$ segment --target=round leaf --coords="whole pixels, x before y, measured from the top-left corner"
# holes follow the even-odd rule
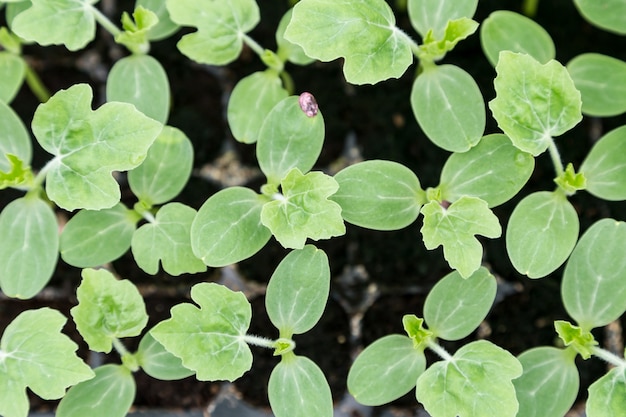
[[[3,51],[0,51],[0,102],[9,103],[11,102],[19,90],[24,79],[26,65],[21,58],[11,53]]]
[[[527,196],[517,205],[510,217],[506,233],[506,246],[508,255],[513,265],[517,271],[531,278],[541,278],[553,272],[566,261],[575,245],[578,237],[579,229],[579,222],[577,212],[564,195],[550,192],[538,192]]]
[[[460,2],[453,0],[408,0],[408,11],[411,22],[416,30],[423,38],[429,30],[433,30],[435,38],[440,39],[449,21],[464,18],[471,18],[477,10],[478,0],[467,0]]]
[[[603,29],[619,34],[626,34],[626,3],[622,0],[605,0],[601,2],[594,0],[574,0],[574,3],[583,17],[593,24]]]
[[[569,314],[585,330],[603,326],[620,317],[626,309],[626,286],[624,286],[624,277],[626,273],[626,223],[604,218],[591,226],[581,237],[566,266],[564,273],[561,292],[565,308]]]
[[[580,167],[580,171],[584,176],[586,180],[586,189],[592,194],[600,198],[613,201],[617,201],[626,200],[626,161],[626,127],[623,126],[613,130],[602,137],[593,147]]]
[[[143,337],[138,347],[137,356],[141,368],[149,375],[154,378],[161,380],[178,380],[193,375],[194,372],[184,367],[180,359],[169,352],[148,332]]]
[[[411,95],[411,103],[414,114],[420,126],[429,139],[438,146],[451,152],[463,152],[468,150],[479,142],[484,132],[486,120],[483,97],[476,83],[470,75],[459,67],[452,65],[431,66],[417,77],[413,85]]]
[[[25,165],[30,165],[32,156],[32,148],[30,136],[26,128],[17,114],[6,104],[0,100],[0,126],[2,126],[2,139],[0,142],[0,154],[3,154],[0,158],[0,171],[7,172],[11,171],[11,165],[9,161],[6,157],[6,154],[11,154],[17,156]]]
[[[588,388],[589,396],[586,405],[586,412],[588,417],[623,416],[626,409],[626,369],[622,366],[610,370],[608,373],[597,380]]]

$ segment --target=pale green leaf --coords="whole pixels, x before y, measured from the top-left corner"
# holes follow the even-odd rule
[[[442,38],[448,22],[456,19],[473,17],[478,5],[478,0],[465,0],[460,2],[457,0],[408,0],[408,11],[411,22],[416,31],[424,38],[429,30],[433,31],[435,38],[440,39]]]
[[[52,276],[57,262],[59,242],[57,221],[53,210],[47,203],[32,195],[14,200],[6,206],[0,214],[0,236],[4,237],[3,242],[0,246],[0,287],[7,296],[25,299],[32,298],[43,289]]]
[[[0,392],[0,415],[7,417],[26,417],[29,409],[26,387],[30,388],[37,395],[45,399],[57,399],[62,397],[68,387],[93,377],[93,372],[75,353],[78,347],[72,340],[61,332],[67,318],[57,311],[46,307],[35,310],[28,310],[21,313],[7,326],[0,342],[0,384],[3,388]]]
[[[152,377],[161,380],[178,380],[193,375],[194,372],[184,367],[181,360],[168,351],[148,332],[144,335],[139,344],[136,355],[142,370]]]
[[[155,275],[158,271],[160,262],[164,271],[171,275],[179,275],[183,273],[197,273],[206,271],[206,265],[192,253],[190,235],[191,225],[196,215],[196,211],[192,208],[180,203],[169,203],[158,210],[155,220],[140,227],[134,234],[132,238],[132,253],[139,267],[149,274]]]
[[[97,211],[89,210],[82,210],[70,219],[63,229],[60,239],[60,250],[61,256],[65,262],[71,265],[82,268],[99,266],[117,259],[123,255],[130,247],[133,234],[136,228],[136,224],[139,219],[137,214],[129,210],[123,205],[119,203],[113,207]]]
[[[495,278],[486,268],[481,267],[468,278],[463,278],[458,271],[451,272],[438,282],[429,292],[424,305],[424,317],[429,329],[435,337],[447,340],[460,340],[473,332],[484,319],[491,308],[495,299],[497,286]]]
[[[106,364],[95,369],[96,376],[92,379],[72,387],[60,402],[56,412],[56,417],[125,417],[134,401],[136,389],[135,381],[130,371],[120,365]]]
[[[330,270],[327,256],[324,252],[311,245],[307,245],[303,249],[291,251],[280,263],[272,275],[267,287],[265,302],[267,313],[271,321],[279,330],[281,335],[301,334],[308,331],[318,322],[324,311],[328,299],[330,286]]]
[[[95,11],[92,5],[99,0],[32,0],[32,6],[15,17],[11,27],[16,34],[29,41],[33,41],[43,46],[64,44],[72,52],[83,48],[95,38]]]
[[[330,388],[320,368],[312,361],[305,357],[292,355],[289,359],[283,359],[272,371],[268,385],[268,395],[272,410],[276,417],[333,417],[333,403]]]
[[[522,367],[518,360],[505,350],[485,340],[479,340],[466,345],[457,351],[452,358],[432,364],[417,380],[416,396],[432,417],[469,417],[484,416],[515,417],[518,410],[518,404],[512,380],[522,375]]]
[[[256,253],[267,243],[271,236],[271,231],[261,223],[261,212],[265,199],[248,188],[240,187],[231,187],[220,191],[212,196],[201,206],[192,224],[190,234],[193,253],[208,266],[218,267],[232,264],[248,258]]]
[[[88,344],[91,350],[107,353],[111,351],[113,340],[117,338],[130,337],[139,335],[147,323],[148,319],[143,298],[134,284],[127,280],[119,280],[106,270],[83,269],[82,274],[82,280],[76,292],[79,304],[70,310],[78,331]]]
[[[433,30],[429,30],[426,34],[420,47],[418,53],[418,57],[424,61],[434,61],[442,59],[446,53],[454,49],[457,44],[471,35],[477,30],[479,24],[471,19],[465,17],[448,21],[441,39],[435,35]]]
[[[586,405],[586,412],[588,417],[624,417],[626,410],[626,368],[623,366],[612,369],[605,375],[593,383],[589,388],[589,396]]]
[[[0,102],[9,103],[12,101],[22,84],[25,74],[26,65],[23,59],[9,52],[4,51],[0,51]]]
[[[572,406],[577,397],[579,386],[579,377],[577,368],[571,351],[549,347],[537,347],[522,353],[518,358],[523,368],[523,375],[513,381],[519,405],[519,411],[516,417],[549,417],[564,416]]]
[[[123,31],[114,36],[115,41],[129,49],[136,57],[145,57],[150,48],[148,36],[150,29],[156,26],[158,19],[157,15],[152,11],[141,6],[137,6],[131,16],[128,12],[124,11],[121,19]],[[132,80],[135,82],[138,80]]]
[[[307,56],[326,62],[342,57],[345,59],[343,70],[347,81],[354,84],[374,84],[390,78],[399,78],[413,61],[411,46],[412,41],[396,27],[395,17],[392,10],[384,0],[364,0],[359,2],[357,8],[352,0],[300,0],[293,10],[293,15],[284,35],[286,39],[302,47]]]
[[[577,241],[579,230],[578,214],[572,205],[562,193],[554,192],[536,192],[525,197],[516,207],[510,217],[506,233],[506,246],[508,255],[513,265],[517,271],[531,278],[541,278],[553,272],[564,263],[572,251]]]
[[[345,234],[345,227],[341,213],[341,206],[327,198],[337,191],[339,186],[333,178],[321,172],[309,172],[304,176],[297,168],[293,168],[281,182],[283,195],[277,195],[274,200],[265,204],[261,212],[261,221],[285,248],[300,249],[304,247],[307,237],[314,240],[325,239]]]
[[[583,234],[575,248],[565,268],[561,291],[564,305],[569,315],[576,320],[579,325],[585,329],[603,326],[620,317],[626,309],[626,287],[623,282],[626,271],[626,223],[608,219],[604,219],[595,223]]]
[[[495,67],[498,61],[500,51],[508,51],[528,54],[541,63],[545,63],[555,58],[555,45],[547,31],[539,24],[530,18],[508,10],[498,10],[491,13],[481,24],[480,34],[481,46],[490,63]]]
[[[477,84],[469,74],[457,66],[451,65],[430,66],[417,77],[413,85],[411,95],[411,103],[414,114],[421,128],[430,140],[438,146],[451,152],[463,152],[468,150],[479,142],[484,132],[486,120],[484,101]]]
[[[4,0],[8,3],[6,6],[6,20],[9,28],[12,28],[13,22],[16,16],[27,9],[31,7],[32,3],[31,0]]]
[[[16,156],[26,165],[30,165],[32,156],[32,148],[30,136],[26,128],[17,114],[6,104],[0,100],[0,126],[2,126],[2,134],[0,142],[0,154],[11,154]],[[11,164],[6,157],[0,157],[0,171],[9,172],[11,168]]]
[[[180,27],[170,19],[169,13],[166,7],[166,2],[162,0],[137,0],[136,6],[141,6],[154,12],[158,18],[158,23],[148,31],[148,36],[149,40],[155,41],[164,39],[175,33]]]
[[[496,68],[497,76],[494,82],[497,97],[488,103],[498,125],[517,147],[536,156],[544,152],[552,141],[553,137],[559,136],[568,131],[582,120],[581,108],[582,103],[580,94],[566,69],[559,62],[551,60],[545,64],[541,64],[529,55],[504,51],[500,55]]]
[[[379,339],[364,349],[356,358],[349,371],[347,383],[349,392],[361,404],[373,406],[385,404],[403,396],[415,387],[418,377],[425,370],[426,362],[423,350],[415,349],[412,340],[406,336],[400,335],[390,335]]]
[[[403,228],[414,222],[425,199],[424,192],[416,175],[408,168],[396,162],[381,160],[371,160],[362,162],[349,166],[337,173],[334,177],[339,185],[339,190],[329,198],[338,203],[342,209],[342,217],[348,222],[363,227],[379,230],[395,230]]]
[[[299,65],[307,65],[315,61],[306,55],[301,47],[285,39],[284,35],[288,25],[291,20],[293,9],[289,9],[281,19],[276,32],[276,40],[278,47],[277,55],[283,59]]]
[[[255,0],[234,0],[226,1],[212,0],[200,2],[196,0],[167,0],[166,5],[172,20],[181,26],[189,26],[197,28],[196,32],[184,35],[177,45],[180,51],[192,60],[202,63],[216,65],[224,65],[230,63],[238,57],[243,47],[243,38],[246,33],[254,28],[260,20],[260,12]]]
[[[598,141],[587,155],[580,169],[586,180],[586,190],[592,194],[600,198],[613,201],[617,201],[626,200],[626,127],[622,126],[609,132]]]
[[[274,106],[265,119],[259,133],[256,153],[260,168],[268,179],[268,182],[276,184],[287,175],[292,168],[298,168],[301,172],[306,173],[313,167],[319,156],[323,145],[325,130],[323,117],[321,111],[309,118],[299,104],[299,97],[292,96],[284,99]]]
[[[111,69],[107,78],[106,91],[107,101],[117,101],[132,104],[145,115],[164,124],[167,120],[170,108],[170,85],[163,66],[155,59],[148,55],[133,54],[116,62]]]
[[[626,34],[626,3],[622,0],[605,0],[601,1],[593,0],[574,0],[574,3],[583,17],[593,24],[605,30],[622,35]]]
[[[258,140],[259,132],[264,121],[274,106],[289,95],[282,86],[282,82],[274,70],[267,70],[262,72],[256,72],[240,80],[233,89],[227,106],[227,116],[229,125],[234,138],[240,142],[247,143],[254,143]]]
[[[244,339],[251,321],[251,307],[243,293],[231,291],[227,288],[214,283],[201,283],[193,286],[191,290],[191,297],[200,307],[187,303],[174,306],[171,311],[171,318],[159,323],[151,330],[152,336],[164,346],[169,352],[182,359],[183,366],[196,372],[197,379],[202,381],[211,380],[227,380],[232,381],[238,378],[252,366],[252,354]]]
[[[498,219],[488,207],[486,202],[476,197],[463,196],[445,209],[438,201],[432,201],[421,208],[421,212],[424,216],[424,223],[421,231],[426,248],[432,250],[443,244],[444,256],[451,267],[458,270],[461,275],[466,278],[473,274],[481,265],[483,252],[482,247],[475,235],[480,235],[490,238],[500,237],[502,231]]]

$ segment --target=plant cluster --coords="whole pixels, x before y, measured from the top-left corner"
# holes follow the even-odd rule
[[[254,365],[249,344],[270,348],[280,359],[268,382],[269,401],[276,416],[332,416],[332,396],[324,374],[312,359],[298,355],[293,336],[311,330],[323,315],[332,279],[327,255],[310,242],[345,235],[346,223],[383,232],[406,228],[422,215],[421,237],[426,250],[441,248],[451,271],[430,290],[421,315],[405,315],[402,321],[406,334],[384,336],[362,351],[351,366],[347,383],[350,393],[364,405],[384,405],[415,389],[416,398],[432,416],[563,416],[572,405],[580,387],[575,358],[598,357],[615,366],[588,388],[587,416],[626,416],[626,360],[599,347],[591,331],[620,318],[626,310],[626,222],[605,217],[580,233],[580,217],[569,198],[580,191],[608,201],[626,201],[626,125],[601,136],[578,167],[562,160],[556,143],[584,118],[613,116],[626,112],[626,63],[605,55],[586,52],[564,65],[555,60],[555,46],[547,32],[530,18],[510,11],[496,11],[481,23],[473,20],[479,0],[409,0],[403,4],[420,43],[397,26],[393,9],[383,0],[301,0],[284,16],[276,30],[277,51],[264,48],[248,34],[261,20],[257,1],[138,0],[132,14],[124,13],[120,29],[96,7],[97,0],[0,0],[9,26],[0,30],[0,187],[21,190],[24,195],[11,201],[0,213],[0,288],[6,296],[29,300],[47,286],[59,259],[83,271],[71,315],[81,336],[93,352],[118,351],[122,362],[91,369],[76,354],[77,345],[60,332],[67,318],[51,308],[23,311],[4,331],[0,343],[0,416],[25,417],[29,409],[26,388],[45,399],[60,399],[57,416],[125,416],[132,404],[136,389],[133,373],[139,369],[158,379],[236,380]],[[342,59],[345,81],[355,85],[380,83],[403,76],[415,62],[415,78],[409,99],[418,126],[435,145],[450,153],[436,187],[423,187],[415,172],[396,161],[376,159],[354,163],[333,175],[314,169],[325,142],[325,118],[312,93],[298,93],[286,67]],[[194,149],[185,132],[167,124],[171,98],[168,75],[160,62],[149,55],[150,43],[172,36],[182,27],[192,28],[177,44],[182,55],[200,64],[223,66],[235,61],[247,46],[267,68],[239,80],[228,101],[227,118],[235,140],[256,146],[256,157],[266,183],[258,190],[240,186],[227,187],[208,197],[198,210],[174,201],[191,176]],[[471,334],[489,313],[496,295],[496,278],[483,264],[482,238],[505,240],[508,257],[516,271],[533,279],[545,277],[565,265],[559,297],[572,320],[554,323],[562,346],[535,347],[517,357],[486,339],[467,343],[451,355],[438,340],[458,341]],[[274,339],[248,334],[252,309],[244,294],[214,283],[198,283],[190,289],[192,302],[174,306],[170,318],[148,330],[145,303],[135,284],[98,268],[131,251],[136,264],[149,275],[162,270],[174,276],[237,263],[256,254],[273,238],[290,251],[277,267],[267,286],[265,308],[280,337]],[[129,52],[111,67],[106,83],[106,103],[92,110],[93,88],[77,83],[50,96],[21,54],[23,44],[62,45],[72,51],[82,50],[94,38],[99,25]],[[486,57],[495,69],[495,98],[487,103],[475,80],[464,68],[441,61],[469,36],[479,36]],[[626,34],[625,1],[574,0],[582,15],[592,23],[613,33]],[[547,153],[554,168],[554,188],[522,195],[509,219],[500,219],[492,210],[517,196],[533,174],[535,158]],[[41,101],[28,130],[9,104],[25,80]],[[118,179],[123,172],[137,201],[132,208],[121,203]],[[43,167],[32,167],[32,136],[51,157]],[[74,213],[59,235],[56,210]],[[142,336],[137,352],[129,352],[121,339]],[[496,121],[501,133],[484,134],[488,115]],[[440,360],[427,364],[425,349],[433,351]]]

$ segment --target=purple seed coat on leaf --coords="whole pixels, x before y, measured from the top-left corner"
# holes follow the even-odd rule
[[[314,97],[311,93],[303,92],[299,97],[299,104],[303,112],[309,117],[313,117],[317,115],[318,111],[318,105]]]

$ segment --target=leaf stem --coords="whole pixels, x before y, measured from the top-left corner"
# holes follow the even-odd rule
[[[524,1],[522,5],[522,11],[525,15],[529,17],[533,17],[536,16],[539,0],[524,0]]]
[[[122,30],[117,27],[110,19],[99,10],[95,7],[89,4],[89,7],[94,15],[96,21],[115,37],[121,34]]]
[[[50,99],[51,95],[49,91],[45,86],[36,72],[32,68],[27,62],[25,69],[25,79],[27,84],[33,93],[38,99],[41,103],[45,103]]]
[[[253,39],[246,34],[242,32],[242,38],[245,43],[261,58],[264,52],[264,48]]]
[[[270,349],[275,349],[276,345],[275,341],[268,338],[252,335],[245,334],[242,338],[244,342],[248,343],[248,344],[262,347]]]
[[[561,159],[560,154],[553,139],[551,137],[548,149],[551,158],[556,172],[556,177],[562,176],[564,172],[564,167]]]
[[[602,359],[612,365],[622,368],[626,368],[626,360],[602,348],[595,346],[591,347],[592,354]]]
[[[427,347],[429,348],[445,361],[450,361],[453,359],[451,355],[440,345],[434,340],[430,339],[427,342]]]

